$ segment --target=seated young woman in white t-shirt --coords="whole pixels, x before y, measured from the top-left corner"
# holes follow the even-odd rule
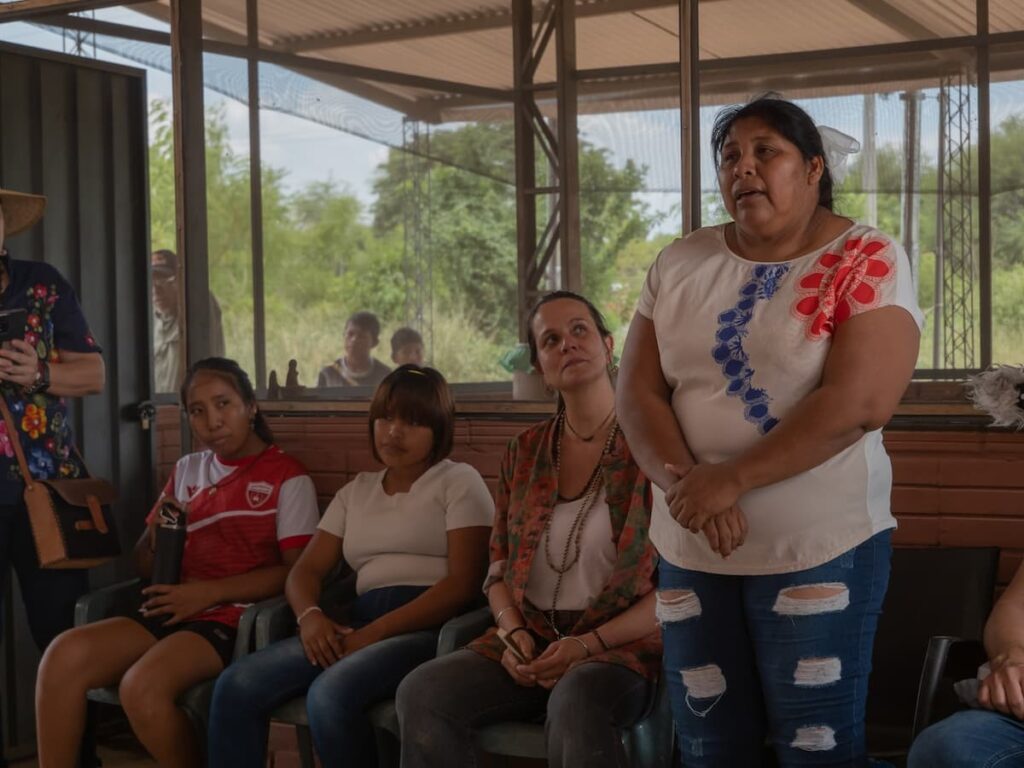
[[[432,369],[406,364],[384,378],[370,406],[369,427],[373,454],[386,469],[362,473],[339,491],[325,513],[314,538],[291,572],[285,590],[298,622],[298,636],[277,643],[233,665],[216,686],[210,719],[209,764],[220,767],[264,765],[269,715],[278,706],[306,692],[308,716],[314,744],[323,765],[375,765],[373,734],[365,710],[377,701],[392,697],[405,674],[435,655],[438,627],[474,601],[487,569],[487,546],[495,504],[479,473],[469,465],[447,459],[453,443],[454,404],[444,376]],[[342,558],[356,573],[356,600],[346,607],[346,618],[330,617],[318,606],[322,581]]]

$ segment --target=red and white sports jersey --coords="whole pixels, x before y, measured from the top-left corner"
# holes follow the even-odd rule
[[[182,565],[182,581],[215,580],[246,573],[255,569],[281,564],[281,552],[303,546],[311,539],[319,520],[315,489],[303,465],[272,444],[259,455],[235,461],[221,460],[211,450],[189,454],[178,461],[165,487],[161,498],[172,497],[187,510],[187,533]],[[247,603],[233,603],[214,606],[188,620],[214,620],[236,627]],[[158,512],[159,501],[146,519],[149,524]]]

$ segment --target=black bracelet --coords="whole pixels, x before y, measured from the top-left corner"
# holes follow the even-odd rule
[[[521,631],[525,631],[530,632],[529,628],[525,625],[521,625],[507,631],[506,637],[510,637],[516,632]]]

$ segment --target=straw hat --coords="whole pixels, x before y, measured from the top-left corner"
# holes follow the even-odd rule
[[[6,237],[12,236],[32,226],[42,217],[48,199],[44,196],[19,192],[0,188],[0,207],[2,211],[4,220]]]

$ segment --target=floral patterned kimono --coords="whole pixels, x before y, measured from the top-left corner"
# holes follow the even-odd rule
[[[558,493],[551,445],[556,436],[556,417],[525,430],[509,444],[502,462],[490,548],[491,566],[486,587],[503,578],[532,633],[546,643],[557,639],[543,613],[524,598],[532,560],[541,544],[545,525],[557,502]],[[573,635],[583,635],[627,609],[653,589],[657,554],[648,537],[651,505],[651,485],[634,461],[620,430],[609,453],[601,459],[605,495],[618,554],[609,581],[570,630]],[[656,679],[662,658],[660,630],[609,651],[594,654],[580,663],[599,661],[622,665],[649,679]],[[503,647],[494,627],[467,647],[495,661],[500,660]]]

